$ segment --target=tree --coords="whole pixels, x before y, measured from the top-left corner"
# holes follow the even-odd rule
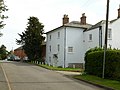
[[[28,20],[28,22],[26,30],[23,32],[21,33],[23,34],[17,34],[20,36],[20,40],[16,39],[17,44],[22,45],[23,45],[23,50],[24,48],[25,52],[30,60],[40,60],[41,59],[42,51],[42,43],[45,39],[44,35],[43,37],[44,29],[43,31],[44,25],[41,24],[43,23],[40,23],[38,18],[36,17],[30,17]]]
[[[0,57],[2,60],[7,58],[7,51],[5,46],[3,45],[1,45],[0,50]]]
[[[0,0],[0,29],[2,29],[5,25],[3,22],[4,19],[8,18],[8,16],[3,15],[3,12],[8,11],[7,6],[5,5],[3,0]],[[2,33],[0,33],[0,36],[2,36]]]

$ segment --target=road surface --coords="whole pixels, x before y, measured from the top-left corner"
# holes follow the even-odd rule
[[[15,62],[4,62],[0,64],[0,90],[105,90],[92,85],[79,81],[66,77],[65,75],[58,72],[45,69],[38,66],[33,65],[25,63]]]

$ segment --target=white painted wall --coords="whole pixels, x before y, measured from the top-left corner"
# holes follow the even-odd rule
[[[112,32],[112,48],[116,48],[120,49],[120,19],[117,20],[111,24]]]
[[[100,36],[99,38],[100,31],[99,33],[99,27],[88,31],[86,31],[84,33],[84,47],[85,45],[84,49],[85,47],[85,52],[90,49],[92,48],[99,47],[99,40]],[[106,26],[105,23],[102,23],[101,27],[102,25],[102,47],[104,47],[105,41],[105,30]],[[113,44],[113,39],[112,39],[108,39],[107,41],[108,49],[110,46],[111,45]],[[89,34],[92,34],[92,40],[89,40]],[[109,22],[108,26],[109,24],[108,28],[112,28],[111,24]],[[112,31],[112,38],[113,38],[113,29]]]
[[[57,29],[48,33],[47,34],[46,50],[46,63],[52,65],[54,65],[54,61],[53,54],[57,54],[58,56],[58,61],[57,66],[61,66],[64,67],[64,61],[65,63],[65,67],[68,67],[68,64],[71,63],[84,63],[84,55],[83,51],[84,53],[83,42],[83,29],[77,28],[67,27],[64,27]],[[68,47],[73,47],[73,52],[71,53],[68,52]],[[58,53],[58,50],[57,45],[59,44],[60,46],[60,50]],[[57,37],[59,31],[60,33],[60,38]],[[51,62],[50,63],[49,61],[50,57],[51,58]],[[50,45],[51,47],[51,53],[50,50]],[[51,36],[51,41],[50,38],[50,34]]]
[[[69,63],[84,63],[84,52],[83,54],[84,50],[83,46],[84,48],[83,43],[83,29],[79,28],[67,27],[66,30],[66,67],[67,67]],[[73,47],[73,52],[68,52],[68,47]]]
[[[85,45],[84,49],[85,47],[85,52],[90,49],[95,47],[99,47],[99,28],[97,28],[84,32],[84,47]],[[91,33],[92,37],[92,40],[89,40],[89,36]]]
[[[54,64],[55,60],[53,57],[53,54],[57,54],[58,58],[57,66],[63,66],[64,54],[64,48],[63,50],[64,42],[64,28],[59,28],[59,29],[52,31],[48,33],[47,34],[46,50],[46,63],[49,64],[49,63],[54,66],[55,62]],[[60,45],[60,49],[58,52],[58,43]],[[60,32],[60,36],[58,39],[58,32]],[[51,62],[49,62],[49,60],[51,57]],[[51,53],[50,50],[50,45],[51,47]],[[51,41],[50,38],[50,34],[51,36]]]

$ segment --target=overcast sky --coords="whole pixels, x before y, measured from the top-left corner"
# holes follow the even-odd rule
[[[5,0],[5,3],[8,7],[9,11],[4,14],[6,14],[10,17],[4,22],[7,24],[3,30],[2,28],[1,32],[4,34],[1,38],[0,36],[0,45],[3,44],[6,46],[8,51],[12,50],[12,48],[15,49],[19,47],[20,46],[16,45],[16,39],[19,39],[18,33],[22,33],[25,29],[28,21],[27,19],[31,16],[33,16],[38,17],[39,21],[45,26],[44,28],[45,32],[46,32],[62,25],[62,19],[64,14],[68,14],[70,22],[71,21],[80,21],[80,16],[81,18],[82,13],[85,13],[87,17],[87,23],[92,24],[94,24],[100,21],[101,20],[105,20],[106,16],[106,4],[107,0]],[[109,20],[111,20],[117,18],[117,9],[119,8],[120,0],[110,0],[110,11]]]

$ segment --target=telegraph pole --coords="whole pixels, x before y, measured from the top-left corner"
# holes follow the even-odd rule
[[[107,0],[107,4],[106,15],[106,22],[105,35],[105,39],[104,50],[104,54],[103,65],[103,69],[102,78],[104,78],[105,70],[105,66],[106,56],[107,44],[107,40],[108,28],[108,24],[109,12],[109,2],[111,1]]]

